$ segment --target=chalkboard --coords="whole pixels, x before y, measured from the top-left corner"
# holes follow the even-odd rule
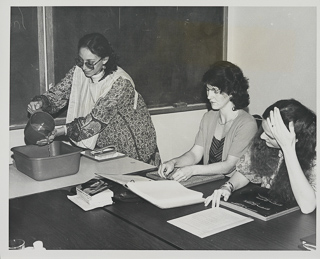
[[[77,55],[77,44],[79,39],[86,34],[94,32],[102,33],[107,37],[120,59],[120,66],[130,74],[134,81],[138,92],[142,95],[149,108],[171,106],[177,102],[185,102],[189,104],[205,103],[207,101],[205,89],[201,82],[202,76],[211,64],[224,58],[225,7],[103,7],[11,7],[10,80],[10,126],[23,125],[28,121],[26,107],[32,97],[43,92],[45,87],[44,70],[47,66],[48,84],[59,82],[74,64],[74,59]],[[66,113],[61,113],[59,117],[64,117]]]
[[[39,59],[38,36],[38,30],[37,7],[13,7],[11,10],[11,22],[10,45],[10,125],[14,125],[24,123],[26,123],[28,119],[27,114],[27,104],[33,96],[40,93]]]
[[[189,104],[206,103],[206,93],[201,81],[202,76],[211,63],[223,59],[223,53],[224,7],[218,7],[53,7],[52,11],[53,23],[54,69],[56,82],[58,82],[72,66],[77,55],[77,43],[81,36],[93,32],[100,32],[106,36],[120,58],[120,66],[130,74],[134,81],[138,92],[143,96],[149,108],[165,106],[169,106],[176,102],[185,102]]]

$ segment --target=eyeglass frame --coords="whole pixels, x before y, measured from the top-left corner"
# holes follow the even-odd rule
[[[221,90],[221,88],[220,90],[217,86],[208,85],[210,86],[211,86],[211,89],[210,87],[209,88],[207,83],[206,90],[207,92],[212,91],[215,93],[213,94],[221,94],[222,93]],[[216,88],[218,89],[215,89]]]
[[[76,59],[75,57],[76,65],[81,68],[83,67],[83,65],[87,65],[85,66],[91,70],[94,70],[96,64],[102,60],[103,59],[102,57],[97,61],[92,64],[88,62],[90,61],[82,61],[82,64],[80,67],[78,63],[80,62],[80,58],[78,56]]]

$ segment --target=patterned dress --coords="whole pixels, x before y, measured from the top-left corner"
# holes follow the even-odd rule
[[[101,80],[89,79],[82,79],[82,81],[91,85],[85,87],[96,90],[99,86],[102,89],[95,98],[93,96],[89,103],[92,107],[89,113],[76,118],[69,122],[67,116],[67,135],[71,141],[78,145],[88,139],[94,138],[94,146],[86,147],[91,149],[104,147],[110,145],[115,145],[118,151],[138,160],[157,166],[161,163],[156,141],[156,133],[147,107],[141,95],[135,91],[132,79],[120,68],[119,69]],[[42,100],[44,104],[42,109],[50,114],[54,114],[70,103],[69,102],[73,91],[77,91],[78,85],[74,85],[78,78],[84,75],[77,75],[77,67],[73,67],[59,83],[49,89],[49,91],[40,96],[36,96],[33,100]],[[87,103],[84,102],[79,104],[77,109],[82,109]],[[122,73],[117,74],[121,69]],[[114,76],[114,80],[109,79]],[[104,93],[99,96],[100,92]]]
[[[281,150],[280,149],[278,155],[279,159],[277,168],[275,171],[271,176],[262,176],[259,174],[255,172],[250,170],[251,164],[251,149],[249,148],[247,152],[241,157],[236,166],[236,171],[240,172],[242,174],[251,182],[257,184],[261,184],[261,188],[262,187],[269,189],[270,189],[273,183],[273,181],[275,177],[278,173],[280,166],[284,161],[283,160],[283,154]],[[314,160],[312,166],[307,173],[309,177],[308,181],[312,188],[316,191],[316,160]]]

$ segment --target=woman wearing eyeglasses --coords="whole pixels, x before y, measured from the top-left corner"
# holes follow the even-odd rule
[[[244,153],[246,149],[257,130],[257,124],[254,118],[243,109],[249,105],[248,80],[244,76],[240,68],[232,63],[227,61],[218,61],[204,74],[202,80],[207,90],[207,96],[211,104],[212,110],[208,111],[203,117],[193,147],[187,152],[181,156],[170,160],[164,163],[159,167],[158,173],[163,179],[168,177],[178,181],[185,181],[195,175],[206,175],[223,174],[228,175],[233,171],[238,160]],[[203,158],[203,165],[198,164]]]
[[[141,161],[156,165],[160,164],[160,159],[156,141],[156,133],[144,100],[136,90],[133,80],[122,68],[117,65],[117,57],[107,39],[99,33],[92,33],[81,38],[78,43],[78,56],[76,60],[76,64],[59,83],[52,87],[45,93],[32,99],[27,108],[28,112],[32,113],[40,109],[53,115],[68,104],[66,125],[56,128],[48,140],[52,141],[57,136],[66,135],[77,146],[87,149],[101,148],[110,145],[115,145],[118,151]],[[41,140],[38,144],[46,144],[47,140]]]

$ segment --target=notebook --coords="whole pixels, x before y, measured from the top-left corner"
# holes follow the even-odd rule
[[[220,202],[221,206],[227,207],[265,221],[267,221],[281,216],[298,210],[300,209],[296,203],[288,204],[282,204],[271,200],[268,194],[269,189],[264,188],[259,186],[255,186],[252,184],[245,187],[241,189],[237,190],[229,197],[228,201],[221,200]]]

